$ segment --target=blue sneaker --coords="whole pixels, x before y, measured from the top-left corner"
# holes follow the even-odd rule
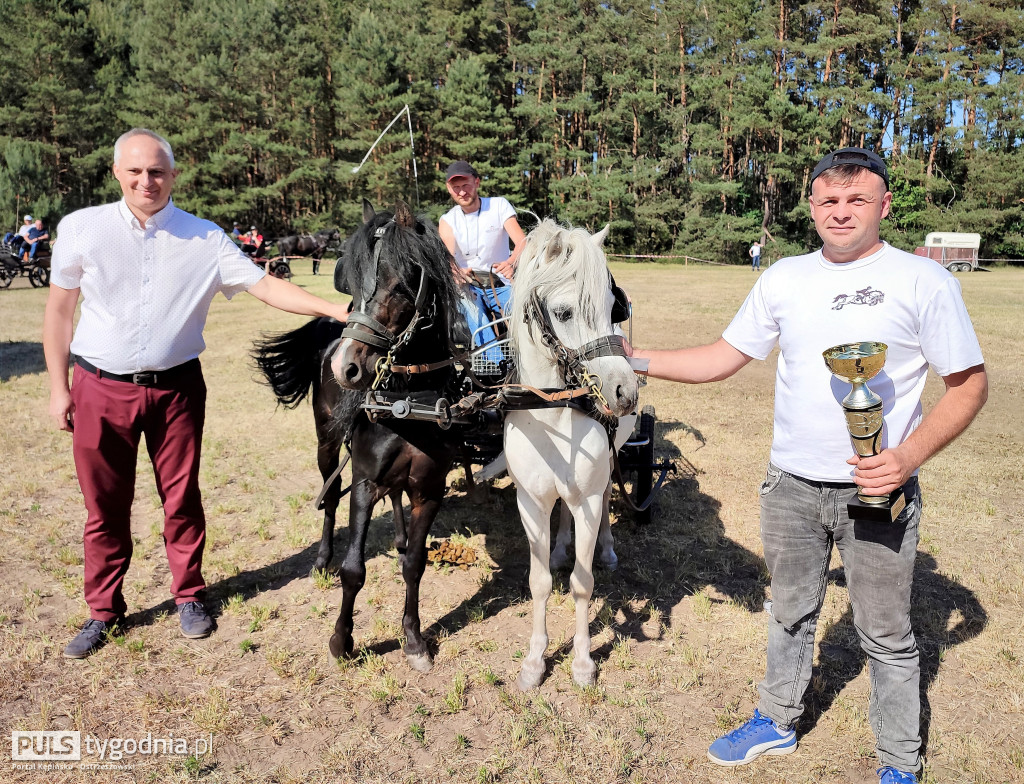
[[[794,729],[783,730],[771,719],[761,715],[756,709],[753,718],[738,728],[716,740],[708,749],[708,758],[714,763],[725,766],[737,766],[747,764],[764,754],[775,755],[786,755],[796,750],[797,744]]]
[[[890,766],[885,766],[876,771],[879,776],[879,784],[918,784],[918,780],[915,774],[902,771]]]
[[[209,636],[214,629],[214,623],[201,602],[197,601],[190,601],[178,605],[177,610],[179,616],[182,636],[192,639],[201,639]]]

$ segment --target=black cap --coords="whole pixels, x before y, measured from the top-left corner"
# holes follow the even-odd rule
[[[479,176],[476,170],[466,161],[460,160],[451,163],[448,167],[446,173],[446,183],[456,176],[464,176],[478,178]]]
[[[850,165],[862,167],[876,174],[882,178],[888,190],[889,184],[889,177],[886,165],[883,159],[875,153],[867,149],[856,147],[847,147],[835,151],[827,155],[817,164],[812,173],[811,184],[819,176],[826,171],[839,166]]]

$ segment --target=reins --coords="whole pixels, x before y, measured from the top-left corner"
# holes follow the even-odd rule
[[[471,352],[460,352],[448,336],[449,357],[429,363],[397,363],[398,356],[412,341],[418,332],[434,323],[436,316],[428,295],[429,282],[426,270],[417,264],[420,276],[414,303],[414,315],[404,329],[398,334],[362,311],[351,312],[341,338],[351,339],[385,352],[376,362],[374,379],[362,406],[371,420],[383,415],[398,418],[431,419],[445,429],[457,420],[463,420],[482,410],[521,410],[571,407],[591,416],[603,425],[613,440],[618,418],[604,413],[611,408],[602,392],[602,379],[590,372],[585,363],[589,360],[605,356],[626,356],[622,338],[616,335],[603,336],[576,349],[565,346],[556,336],[538,295],[534,293],[523,319],[537,322],[543,344],[553,352],[566,385],[563,389],[542,389],[522,384],[487,384],[474,373],[468,360]],[[452,404],[440,393],[433,405],[426,405],[401,394],[387,392],[388,380],[394,375],[412,376],[426,374],[459,364],[475,391]],[[375,295],[384,236],[395,223],[394,218],[374,231],[373,266],[373,289],[363,295],[364,304]]]

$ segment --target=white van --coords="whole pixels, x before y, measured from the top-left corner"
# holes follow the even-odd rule
[[[915,254],[930,258],[942,264],[951,272],[965,272],[979,269],[978,260],[981,237],[978,233],[933,232],[926,235],[924,246],[915,249]]]

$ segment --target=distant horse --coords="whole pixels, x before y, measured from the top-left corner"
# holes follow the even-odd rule
[[[296,406],[312,387],[318,446],[318,463],[325,481],[336,471],[340,446],[347,442],[353,458],[348,546],[340,570],[343,594],[341,607],[329,648],[335,657],[353,654],[353,605],[365,579],[365,541],[374,504],[388,496],[395,512],[395,540],[406,585],[404,617],[405,651],[410,667],[425,673],[433,662],[421,634],[418,608],[419,586],[426,564],[426,537],[445,495],[447,475],[462,443],[458,431],[443,431],[435,423],[388,418],[372,423],[360,407],[364,392],[375,380],[378,359],[394,350],[414,361],[427,364],[445,359],[452,342],[466,339],[465,326],[458,315],[457,290],[447,251],[432,225],[414,217],[405,202],[398,202],[394,213],[377,213],[364,201],[364,224],[346,242],[342,287],[353,296],[353,310],[346,328],[330,319],[317,319],[290,333],[270,337],[257,344],[255,357],[282,404]],[[454,395],[451,365],[439,369],[389,380],[389,390],[407,392],[413,399]],[[340,480],[335,480],[326,494],[323,534],[314,568],[324,568],[331,559],[335,511],[339,502]],[[407,527],[400,507],[403,490],[409,496],[411,512]],[[402,345],[396,348],[395,337],[401,335]]]
[[[320,262],[328,247],[339,242],[341,237],[340,229],[329,229],[319,231],[310,235],[290,235],[280,238],[275,242],[279,254],[285,256],[311,256],[313,263],[313,275],[318,274]]]
[[[569,581],[576,609],[572,678],[581,686],[595,683],[597,669],[590,655],[589,604],[593,589],[593,559],[609,478],[613,434],[610,425],[635,410],[639,386],[618,338],[614,336],[611,315],[614,299],[602,246],[608,227],[592,237],[583,229],[565,229],[546,219],[529,234],[517,268],[509,329],[516,356],[518,382],[540,388],[588,387],[592,390],[590,415],[575,408],[513,410],[506,415],[504,437],[508,470],[516,485],[518,505],[531,550],[530,586],[534,605],[531,644],[516,684],[524,690],[539,686],[545,671],[544,656],[548,643],[546,608],[552,585],[549,563],[550,513],[558,497],[572,510],[576,533],[576,564]]]

